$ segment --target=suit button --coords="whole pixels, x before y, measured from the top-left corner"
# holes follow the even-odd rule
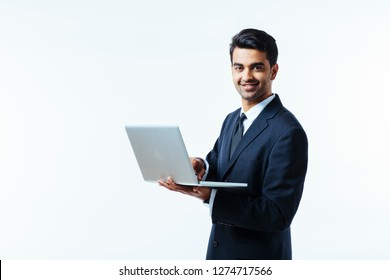
[[[213,241],[213,247],[216,247],[214,248],[218,247],[219,243],[218,245],[218,241]]]

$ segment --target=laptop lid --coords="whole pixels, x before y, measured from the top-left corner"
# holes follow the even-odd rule
[[[243,183],[198,181],[193,169],[180,131],[178,125],[126,125],[125,128],[144,180],[148,182],[157,182],[157,180],[166,180],[167,177],[172,177],[175,182],[182,185],[197,186],[222,187],[245,187],[248,185]]]

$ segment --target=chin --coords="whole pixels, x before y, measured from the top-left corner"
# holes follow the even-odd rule
[[[249,101],[254,100],[259,98],[261,96],[257,96],[256,93],[257,92],[243,92],[240,94],[242,98]]]

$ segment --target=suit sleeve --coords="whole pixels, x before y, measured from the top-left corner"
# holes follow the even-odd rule
[[[260,193],[256,196],[240,193],[236,193],[223,190],[218,190],[215,199],[212,211],[212,217],[213,223],[220,223],[253,230],[264,231],[282,231],[289,227],[296,212],[303,192],[303,186],[307,168],[308,154],[308,144],[306,135],[302,128],[294,128],[282,134],[276,141],[272,147],[268,156],[267,162],[262,181],[262,186],[259,186]],[[251,174],[252,177],[258,174]]]

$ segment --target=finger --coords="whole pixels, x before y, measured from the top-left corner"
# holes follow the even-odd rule
[[[204,165],[203,161],[199,158],[190,158],[192,159],[191,163],[192,161],[192,166],[195,172],[198,173],[202,172],[204,169]]]
[[[157,181],[159,185],[160,185],[170,190],[175,191],[176,191],[178,185],[173,181],[171,177],[169,177],[168,176],[167,181],[159,180]]]
[[[166,185],[166,183],[164,181],[160,180],[157,181],[158,185],[165,187]]]
[[[198,181],[201,181],[203,178],[205,174],[205,170],[203,168],[198,174],[197,172],[197,177]]]
[[[193,187],[192,189],[193,193],[197,194],[201,193],[200,192],[198,187]]]
[[[171,188],[176,189],[178,185],[174,182],[176,181],[173,181],[172,177],[168,177],[166,182]]]
[[[185,186],[177,184],[171,177],[168,177],[166,183],[170,189],[176,191],[188,194],[191,190],[191,189]]]
[[[161,180],[158,180],[157,183],[161,186],[166,188],[170,190],[172,190],[170,186],[165,182]]]

